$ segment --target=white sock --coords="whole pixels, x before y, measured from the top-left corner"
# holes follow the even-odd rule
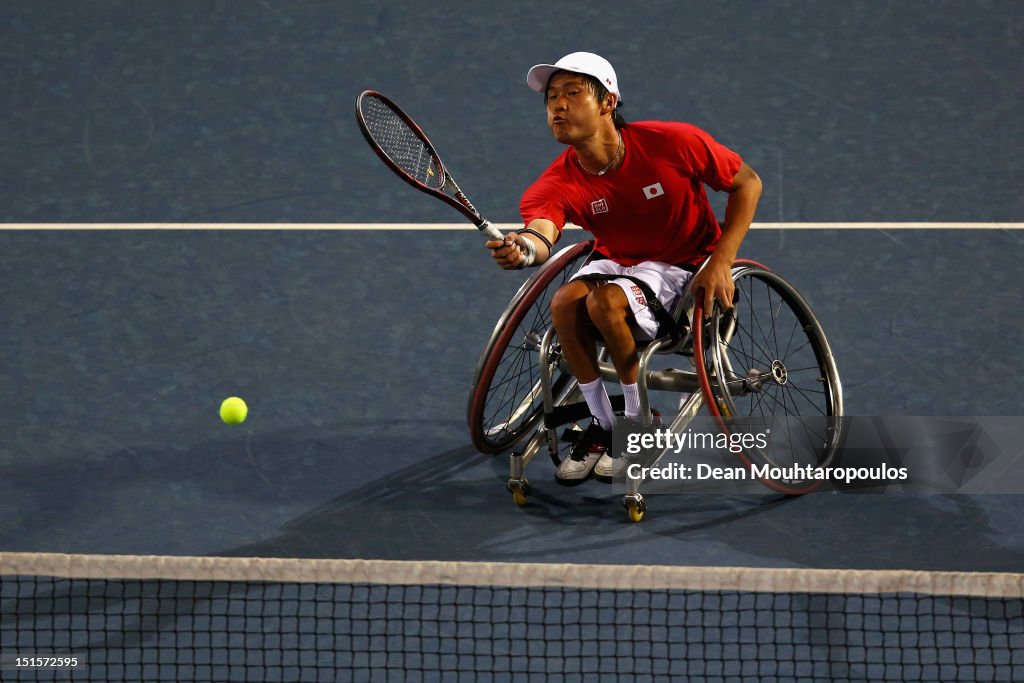
[[[621,384],[625,401],[625,417],[635,421],[639,420],[640,406],[640,402],[639,398],[638,385],[634,384]]]
[[[609,430],[613,429],[615,420],[613,411],[608,394],[604,386],[602,378],[598,377],[595,381],[586,384],[580,383],[579,385],[591,413],[598,421],[602,428]]]

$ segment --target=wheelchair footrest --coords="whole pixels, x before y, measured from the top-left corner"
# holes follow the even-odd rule
[[[555,428],[570,423],[579,421],[591,416],[589,408],[585,402],[579,402],[555,407],[551,413],[545,413],[544,418],[544,426],[549,429]],[[614,411],[620,412],[624,410],[624,397],[621,395],[610,396],[611,405]]]
[[[578,443],[581,439],[584,433],[582,430],[567,428],[562,431],[560,437],[560,441],[572,444]]]

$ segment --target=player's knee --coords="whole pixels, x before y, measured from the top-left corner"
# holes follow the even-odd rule
[[[626,308],[628,304],[620,288],[610,285],[594,289],[587,297],[586,304],[588,314],[594,325],[602,329],[625,322],[626,317]]]
[[[585,301],[587,294],[585,286],[581,288],[579,283],[571,282],[560,287],[554,294],[550,303],[550,308],[552,315],[552,321],[557,329],[564,327],[572,326],[583,309],[585,312]]]

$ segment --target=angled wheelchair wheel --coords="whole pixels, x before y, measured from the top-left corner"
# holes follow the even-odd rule
[[[751,261],[738,261],[732,270],[735,284],[734,308],[726,312],[717,306],[707,324],[694,326],[695,365],[708,408],[725,432],[761,433],[766,436],[737,454],[745,464],[758,466],[760,472],[771,472],[759,478],[771,488],[786,494],[807,493],[821,482],[805,474],[808,468],[829,465],[841,444],[843,405],[841,384],[832,352],[823,330],[807,303],[790,283],[766,267]],[[698,305],[694,317],[703,314]]]
[[[588,241],[569,246],[559,251],[540,267],[521,287],[500,318],[478,362],[468,406],[468,421],[474,446],[483,453],[497,454],[507,450],[537,427],[543,413],[543,399],[537,364],[541,339],[551,326],[550,302],[554,294],[582,265],[591,252],[593,243]],[[576,389],[577,383],[570,373],[555,372],[553,387],[556,402],[563,400]]]

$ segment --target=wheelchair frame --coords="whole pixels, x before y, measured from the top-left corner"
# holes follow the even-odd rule
[[[571,277],[590,253],[593,242],[583,242],[559,250],[524,283],[499,320],[479,360],[468,411],[471,435],[479,451],[496,454],[524,444],[510,454],[510,474],[506,485],[517,505],[525,505],[531,488],[524,474],[525,467],[545,445],[554,464],[560,463],[558,427],[590,416],[574,378],[562,356],[544,299]],[[702,307],[687,291],[676,305],[672,316],[679,322],[681,333],[676,341],[666,336],[641,345],[638,361],[638,390],[643,424],[651,425],[651,391],[690,393],[666,426],[674,433],[682,432],[705,406],[723,430],[728,430],[727,419],[742,412],[735,403],[786,387],[790,377],[786,362],[762,349],[733,352],[733,340],[751,334],[738,314],[714,308],[709,322],[694,326],[691,321],[703,319]],[[810,405],[826,417],[820,453],[814,452],[820,466],[831,460],[842,440],[842,388],[829,343],[811,309],[791,284],[762,264],[739,259],[733,266],[734,282],[758,282],[767,288],[773,319],[789,311],[794,319],[786,354],[800,335],[805,335],[807,342],[796,350],[810,346],[817,368],[798,368],[802,372],[817,370],[821,391],[797,389],[809,405],[814,403],[812,394],[821,393],[822,406]],[[502,409],[492,418],[487,410],[488,399],[501,390],[508,394],[508,380],[495,378],[510,351],[515,360],[510,371],[528,375],[527,387],[513,389],[512,399],[501,398]],[[641,521],[647,510],[639,479],[627,478],[627,492],[622,499],[630,520]],[[813,489],[817,481],[762,480],[768,487],[786,494],[801,494]],[[672,354],[690,359],[694,369],[650,369],[654,356]],[[607,382],[618,383],[618,375],[604,348],[600,347],[599,372]],[[746,464],[767,459],[764,453],[742,453],[740,459]],[[751,287],[746,312],[753,316],[756,295]],[[735,364],[753,365],[757,361],[762,367],[735,371]],[[745,305],[738,285],[736,310]],[[781,343],[774,355],[784,356]],[[535,307],[533,320],[525,314]],[[783,390],[782,403],[791,402]]]

